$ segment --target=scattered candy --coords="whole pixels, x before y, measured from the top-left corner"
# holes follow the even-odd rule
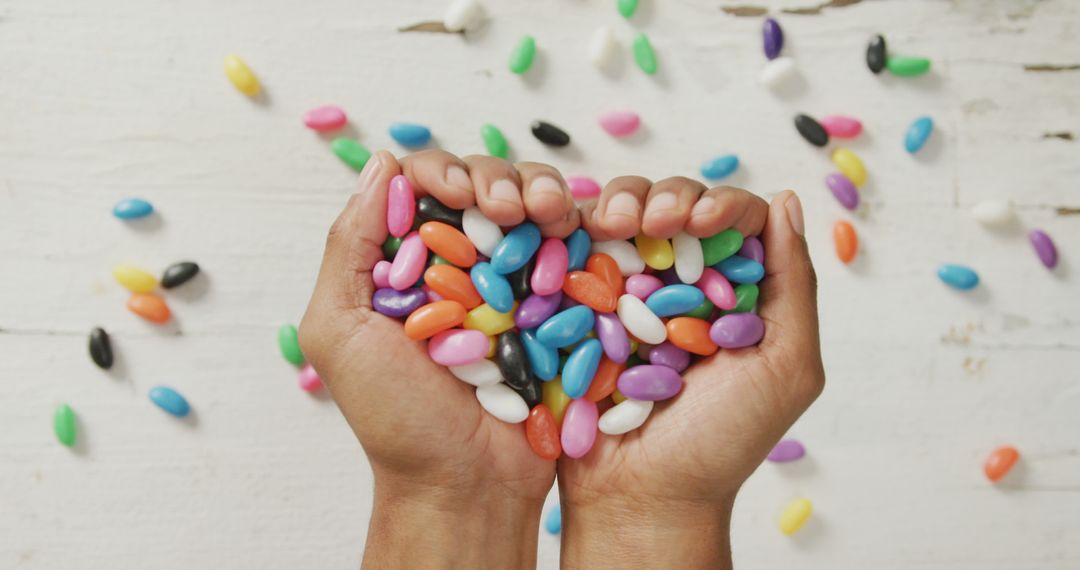
[[[114,362],[114,357],[111,345],[110,335],[101,327],[95,327],[91,332],[89,336],[89,351],[92,361],[100,368],[106,370],[110,369]]]
[[[772,18],[766,18],[763,25],[763,45],[765,54],[768,60],[775,60],[779,55],[783,47],[784,39],[782,29],[776,20]]]
[[[759,80],[761,84],[770,89],[778,89],[796,76],[797,72],[797,68],[794,60],[787,57],[777,57],[766,64],[762,69],[759,76]]]
[[[701,166],[700,172],[704,178],[712,180],[718,180],[727,177],[736,171],[739,165],[739,161],[737,156],[733,154],[728,154],[712,159]]]
[[[320,376],[309,363],[303,365],[299,373],[298,379],[300,388],[307,392],[313,392],[323,385]]]
[[[261,87],[259,81],[252,71],[240,57],[235,55],[230,55],[226,57],[224,67],[226,76],[240,92],[250,97],[256,96],[260,91]]]
[[[599,119],[599,123],[602,128],[611,135],[615,137],[623,137],[628,136],[636,132],[640,125],[640,116],[636,113],[625,111],[613,111],[602,114]]]
[[[501,383],[478,386],[476,390],[476,396],[482,407],[498,420],[508,423],[520,423],[526,420],[530,411],[523,398],[508,386]]]
[[[930,60],[926,58],[916,57],[909,57],[889,56],[886,61],[886,67],[893,75],[908,77],[922,75],[929,71],[931,64]]]
[[[121,264],[113,267],[113,275],[115,280],[131,292],[136,293],[147,293],[153,291],[157,286],[157,279],[151,274],[133,266]]]
[[[844,148],[838,148],[833,151],[831,158],[833,162],[848,179],[857,187],[861,187],[865,185],[867,178],[867,174],[864,166],[861,160],[855,153],[848,149]]]
[[[152,214],[154,209],[151,203],[145,200],[138,198],[128,198],[120,201],[115,204],[113,210],[113,215],[117,218],[126,220],[143,218]]]
[[[151,293],[135,293],[129,299],[127,303],[127,308],[132,312],[146,320],[158,324],[162,324],[168,322],[171,317],[171,312],[163,299],[158,295]]]
[[[915,120],[909,128],[905,136],[905,148],[909,153],[913,154],[922,149],[933,130],[933,120],[929,117],[924,116]]]
[[[979,276],[975,271],[968,267],[960,265],[950,264],[943,264],[938,269],[938,276],[941,281],[954,288],[961,290],[969,290],[975,288],[979,282]]]
[[[1013,221],[1014,215],[1011,203],[1006,200],[985,200],[976,204],[972,210],[972,215],[978,223],[988,226],[1001,226],[1006,225]]]
[[[624,18],[629,19],[632,17],[638,8],[639,0],[617,0],[617,8],[619,12]]]
[[[68,447],[73,447],[75,443],[77,434],[77,424],[75,415],[69,404],[61,404],[55,409],[53,422],[54,432],[59,442]]]
[[[509,154],[509,145],[504,135],[495,125],[488,123],[481,127],[480,133],[486,149],[489,155],[500,158],[506,159]]]
[[[600,418],[598,422],[598,430],[609,435],[619,435],[627,433],[640,427],[648,418],[654,406],[654,401],[626,400],[607,410]]]
[[[1020,455],[1016,448],[1009,446],[1004,446],[995,449],[987,459],[984,465],[984,472],[987,478],[992,482],[996,482],[1002,479],[1014,466],[1019,459]]]
[[[829,140],[829,136],[823,126],[810,116],[804,114],[800,114],[795,116],[794,123],[796,128],[799,133],[805,140],[813,145],[821,147],[826,146]]]
[[[601,192],[601,186],[592,178],[581,176],[571,176],[566,178],[567,184],[573,197],[578,200],[585,200],[599,196]]]
[[[807,499],[796,499],[785,508],[780,518],[779,525],[780,530],[786,535],[791,535],[800,530],[812,514],[812,503]]]
[[[431,132],[429,128],[420,124],[401,122],[396,122],[391,124],[388,130],[391,137],[400,144],[407,147],[421,147],[427,144],[431,139]]]
[[[155,386],[149,392],[149,397],[152,402],[160,408],[170,414],[176,417],[186,417],[190,412],[190,408],[189,404],[183,396],[173,389],[165,386]]]
[[[655,52],[649,39],[644,33],[639,33],[635,38],[633,44],[633,52],[635,60],[639,68],[648,75],[654,75],[658,68]]]
[[[531,127],[532,135],[545,145],[556,147],[562,147],[570,144],[570,136],[566,132],[552,124],[544,121],[537,120],[532,123]]]
[[[789,462],[797,460],[801,458],[805,455],[805,448],[802,443],[797,440],[791,439],[785,439],[777,443],[765,459],[774,462]]]
[[[534,38],[529,35],[522,37],[512,53],[509,65],[510,70],[514,73],[519,75],[525,73],[532,66],[536,50],[536,43]]]
[[[1036,229],[1029,232],[1029,239],[1036,253],[1043,265],[1049,269],[1054,269],[1058,262],[1058,255],[1056,247],[1053,241],[1048,234],[1041,230]]]
[[[354,140],[342,137],[334,139],[331,144],[331,149],[338,157],[341,160],[358,172],[362,171],[367,162],[371,156],[370,151],[358,142]]]
[[[347,122],[347,116],[344,110],[339,107],[331,105],[326,105],[309,110],[303,117],[303,121],[306,126],[311,129],[318,132],[327,132],[336,130],[345,126]]]
[[[841,138],[853,138],[858,136],[862,131],[862,123],[857,119],[850,117],[839,115],[831,115],[822,118],[819,122],[830,137]]]
[[[299,346],[298,331],[294,325],[288,324],[283,324],[278,331],[278,340],[279,348],[283,357],[289,362],[298,366],[304,364],[305,358]]]
[[[858,206],[860,198],[859,194],[855,186],[849,178],[839,173],[832,173],[826,176],[826,184],[836,199],[843,207],[849,210],[855,210]]]
[[[160,283],[163,288],[170,289],[177,287],[193,279],[200,271],[199,265],[194,262],[184,261],[175,263],[166,268],[161,278]]]
[[[878,74],[885,68],[887,59],[887,51],[885,38],[881,35],[875,35],[868,44],[866,56],[866,60],[868,67],[874,74]]]
[[[848,264],[855,258],[858,248],[858,239],[857,234],[851,223],[841,220],[836,222],[833,233],[835,249],[838,257],[843,263]]]
[[[562,521],[560,505],[556,505],[548,512],[544,523],[545,529],[549,534],[556,535],[561,532]]]
[[[451,32],[462,32],[473,26],[479,19],[482,14],[482,9],[478,0],[456,0],[448,7],[443,20],[443,24],[446,29]]]
[[[591,63],[597,68],[601,69],[606,67],[610,63],[616,52],[616,43],[614,35],[609,27],[605,26],[601,26],[594,31],[589,43],[588,56]]]

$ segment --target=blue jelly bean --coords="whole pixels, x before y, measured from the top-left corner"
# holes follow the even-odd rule
[[[471,280],[477,291],[486,303],[499,312],[504,313],[510,312],[513,308],[514,298],[512,289],[506,277],[500,274],[487,262],[479,262],[474,265],[470,271]]]
[[[171,388],[164,386],[156,386],[149,391],[149,397],[155,405],[172,415],[178,417],[184,417],[188,415],[190,411],[190,406],[184,397]]]
[[[535,330],[522,330],[520,334],[533,374],[542,380],[547,381],[553,380],[558,373],[559,365],[559,357],[558,350],[547,346],[537,340]]]
[[[113,215],[120,219],[136,219],[146,217],[153,213],[154,209],[151,203],[145,200],[138,198],[128,198],[115,203],[113,210]]]
[[[578,305],[555,314],[538,327],[536,331],[536,338],[542,343],[553,348],[559,348],[570,345],[582,339],[593,327],[595,319],[594,312],[585,305]]]
[[[680,284],[664,286],[650,295],[645,302],[646,306],[658,317],[664,317],[676,315],[692,311],[704,302],[705,296],[701,289],[690,285]]]
[[[567,359],[562,371],[561,379],[564,392],[571,398],[575,399],[583,397],[590,385],[597,371],[603,351],[601,342],[597,339],[588,339],[577,346]]]
[[[591,238],[585,230],[579,228],[572,233],[565,241],[568,253],[568,271],[574,271],[583,270],[590,252],[591,246]]]
[[[546,531],[553,535],[558,535],[561,531],[561,526],[562,522],[560,505],[555,505],[548,513],[545,519],[544,526]]]
[[[905,147],[908,152],[913,154],[917,152],[922,148],[933,131],[934,126],[933,121],[930,117],[924,116],[915,120],[909,128],[905,137]]]
[[[739,163],[738,157],[732,154],[718,157],[711,160],[702,165],[701,169],[701,173],[704,178],[712,180],[716,180],[724,178],[730,175],[737,170]]]
[[[948,264],[944,264],[938,268],[938,277],[946,284],[954,288],[962,290],[971,290],[979,284],[979,276],[975,271],[968,267],[962,265]]]
[[[526,265],[540,247],[541,241],[541,235],[537,226],[532,223],[525,223],[515,228],[508,233],[493,250],[490,263],[496,272],[506,275],[513,272]]]
[[[765,271],[763,265],[751,259],[737,255],[734,255],[712,266],[730,281],[741,284],[750,283],[757,283],[764,277]]]
[[[389,134],[395,141],[404,146],[411,147],[417,147],[425,145],[431,140],[431,133],[429,129],[422,125],[411,123],[396,122],[390,125],[389,130]]]

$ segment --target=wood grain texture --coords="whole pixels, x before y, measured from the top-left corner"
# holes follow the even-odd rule
[[[787,187],[801,191],[818,272],[828,386],[820,401],[791,431],[808,446],[808,458],[792,465],[763,465],[748,483],[736,507],[733,546],[741,568],[1055,569],[1080,567],[1080,383],[1080,216],[1080,143],[1043,133],[1080,132],[1080,4],[1072,0],[864,2],[801,16],[780,11],[818,5],[814,1],[645,1],[633,21],[624,21],[608,0],[488,1],[485,26],[467,34],[399,33],[401,26],[441,19],[446,1],[283,2],[6,0],[0,3],[0,253],[5,261],[0,300],[0,568],[355,568],[361,556],[370,506],[371,476],[363,454],[331,402],[299,391],[295,371],[276,354],[275,327],[300,318],[311,290],[326,233],[356,178],[300,120],[306,109],[329,102],[345,107],[363,144],[402,153],[385,132],[390,121],[405,120],[431,125],[438,145],[460,155],[483,151],[478,127],[490,121],[507,133],[515,158],[551,162],[569,175],[696,175],[700,162],[733,151],[744,165],[729,182],[770,196]],[[796,112],[849,114],[863,119],[867,133],[851,144],[871,172],[861,211],[852,217],[837,205],[824,186],[829,156],[798,138],[790,122]],[[200,262],[205,275],[168,295],[177,323],[156,329],[125,312],[124,294],[108,275],[113,263],[130,262],[157,271],[182,258]],[[761,64],[760,18],[726,14],[722,6],[763,5],[779,19],[803,80],[782,95],[765,92],[756,82]],[[930,75],[912,79],[870,75],[863,62],[865,41],[881,31],[895,53],[930,56],[935,64]],[[1011,198],[1021,219],[1010,231],[988,232],[967,216],[971,205],[984,198]],[[620,62],[605,74],[590,68],[585,53],[590,31],[611,25],[622,44]],[[263,82],[267,95],[254,104],[236,92],[221,73],[222,59],[240,53]],[[155,383],[175,386],[192,402],[196,419],[179,423],[148,404],[145,392]],[[980,474],[984,455],[1006,442],[1023,452],[1018,474],[993,487]],[[968,262],[982,274],[983,285],[971,295],[947,290],[933,272],[944,261]],[[643,133],[612,141],[595,122],[600,112],[623,107],[643,114]],[[783,505],[798,495],[814,500],[815,516],[799,535],[784,538],[774,526]],[[831,226],[839,218],[851,219],[860,233],[861,257],[849,268],[832,254]],[[112,332],[119,364],[109,375],[92,367],[85,337],[95,324]],[[79,414],[80,442],[74,452],[56,443],[50,429],[51,410],[63,400]],[[161,215],[148,223],[122,224],[108,214],[115,200],[133,195],[151,199]],[[1053,274],[1041,268],[1021,230],[1041,227],[1056,239],[1063,260]],[[649,33],[661,64],[655,78],[640,74],[629,55],[629,41],[637,30]],[[570,130],[575,144],[559,152],[545,148],[529,135],[528,124],[540,117]],[[505,70],[510,49],[526,32],[538,38],[537,66],[522,78]],[[903,153],[902,137],[911,119],[932,115],[938,130],[919,156]],[[542,536],[540,568],[556,568],[558,539]]]

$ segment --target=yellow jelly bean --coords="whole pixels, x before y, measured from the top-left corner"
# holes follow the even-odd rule
[[[812,503],[807,499],[800,498],[795,500],[786,507],[781,516],[779,523],[780,530],[786,535],[792,535],[800,529],[810,517],[812,512]]]
[[[497,336],[489,336],[489,349],[486,358],[490,359],[494,359],[496,354],[497,344]]]
[[[258,94],[260,90],[260,84],[256,76],[243,60],[235,55],[228,55],[225,60],[225,72],[227,77],[239,91],[249,96],[254,96]]]
[[[674,263],[674,254],[672,245],[668,240],[649,237],[642,234],[635,237],[635,244],[639,255],[645,262],[650,267],[657,270],[664,270],[672,267]]]
[[[627,397],[622,394],[617,388],[611,395],[612,399],[615,404],[619,404],[627,400]]]
[[[636,340],[631,339],[629,342],[630,342],[630,353],[633,354],[637,352],[640,346],[640,343]]]
[[[843,148],[838,148],[832,152],[832,159],[834,163],[847,178],[857,187],[861,187],[866,183],[867,177],[867,173],[864,165],[859,157],[853,151]]]
[[[562,386],[561,377],[557,376],[554,380],[542,383],[542,402],[549,408],[553,415],[558,426],[561,426],[564,414],[567,407],[572,400],[565,392]]]
[[[477,330],[489,336],[496,335],[509,330],[515,326],[514,317],[518,303],[514,303],[513,308],[510,312],[504,313],[499,312],[486,303],[476,307],[467,313],[462,328]]]
[[[154,290],[157,286],[157,279],[151,274],[138,268],[128,265],[121,264],[113,267],[113,277],[124,287],[134,293],[148,293]]]

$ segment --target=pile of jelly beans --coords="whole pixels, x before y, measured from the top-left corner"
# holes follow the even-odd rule
[[[764,333],[763,321],[755,314],[759,281],[764,277],[763,246],[756,237],[744,238],[738,231],[728,230],[702,240],[681,232],[669,241],[640,235],[631,241],[593,242],[582,228],[564,239],[544,238],[532,222],[502,229],[475,208],[452,210],[428,195],[417,199],[407,178],[397,175],[388,189],[387,226],[390,235],[382,246],[385,258],[373,267],[373,309],[386,317],[404,319],[404,332],[413,340],[428,340],[428,355],[458,378],[477,387],[476,394],[485,411],[508,423],[526,422],[527,441],[541,458],[583,457],[593,446],[597,431],[617,436],[640,427],[651,413],[654,403],[677,396],[683,386],[681,375],[695,358],[758,344]],[[610,397],[615,404],[600,417],[598,404]]]

